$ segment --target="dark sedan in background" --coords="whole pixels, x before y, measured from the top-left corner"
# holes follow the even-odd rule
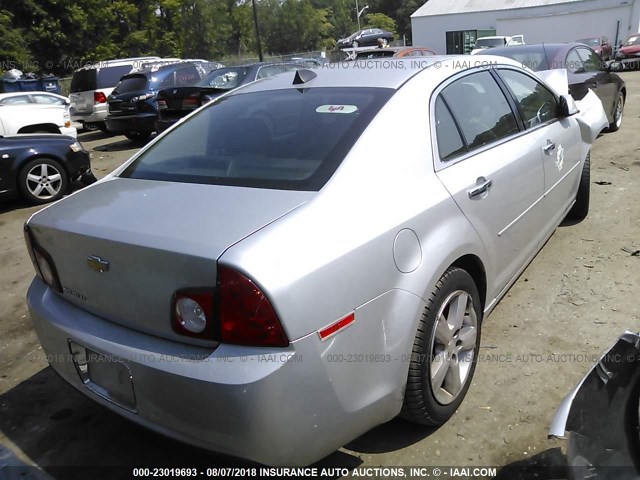
[[[498,48],[491,49],[490,54],[511,58],[534,71],[541,71],[553,69],[566,69],[568,73],[569,91],[575,100],[581,100],[591,88],[600,99],[602,103],[609,122],[608,132],[616,132],[620,127],[622,122],[624,106],[627,92],[624,81],[614,72],[621,64],[611,63],[605,63],[595,51],[581,43],[570,43],[566,44],[536,44]]]
[[[603,60],[609,60],[613,59],[613,49],[606,36],[600,36],[598,37],[592,37],[576,40],[576,43],[581,43],[588,46],[594,50]]]
[[[109,112],[106,121],[108,131],[115,134],[123,134],[131,141],[146,141],[156,129],[154,125],[158,115],[158,109],[156,101],[156,95],[160,89],[171,87],[179,87],[195,84],[205,76],[206,72],[199,64],[191,62],[184,62],[169,64],[159,62],[155,64],[150,64],[135,72],[123,76],[118,84],[108,98],[108,104]]]
[[[68,191],[71,183],[76,182],[84,186],[94,183],[96,179],[91,170],[89,154],[77,140],[69,136],[54,134],[23,134],[11,136],[0,137],[0,199],[14,199],[20,196],[33,204],[42,204],[58,200]]]
[[[281,73],[308,68],[304,63],[290,62],[271,63],[259,62],[257,63],[223,68],[212,71],[196,84],[191,86],[185,87],[170,88],[159,91],[157,95],[158,118],[154,125],[157,132],[162,132],[182,118],[209,101],[227,92],[256,80],[273,76]]]
[[[367,46],[386,46],[392,42],[394,37],[391,32],[377,28],[360,30],[352,34],[348,37],[338,40],[337,45],[339,49],[348,48],[355,48]]]

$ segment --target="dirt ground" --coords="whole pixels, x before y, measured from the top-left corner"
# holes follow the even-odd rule
[[[592,149],[592,194],[590,215],[582,224],[560,227],[484,324],[480,361],[472,385],[462,406],[449,422],[437,430],[428,430],[397,420],[378,427],[321,461],[320,465],[368,466],[429,465],[475,466],[502,466],[512,464],[562,464],[565,441],[547,439],[547,430],[559,402],[592,365],[593,358],[599,356],[624,330],[640,331],[640,309],[637,296],[640,291],[640,259],[620,250],[624,247],[640,249],[640,134],[640,84],[640,71],[622,74],[629,91],[622,130],[600,137]],[[24,246],[22,225],[37,208],[13,201],[0,206],[0,236],[3,244],[0,259],[0,457],[3,446],[25,462],[37,464],[56,477],[55,465],[174,465],[189,466],[193,461],[210,465],[233,464],[234,460],[178,443],[137,427],[89,400],[60,380],[46,363],[33,330],[25,303],[25,292],[34,273]],[[92,163],[98,178],[113,169],[135,152],[135,146],[122,137],[107,137],[100,133],[84,133],[79,137],[92,154]],[[612,184],[597,185],[601,180]]]

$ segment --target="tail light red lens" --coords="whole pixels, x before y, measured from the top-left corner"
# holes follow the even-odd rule
[[[190,97],[183,99],[182,106],[183,109],[194,109],[198,108],[199,105],[198,98]]]
[[[214,335],[214,293],[213,289],[185,289],[175,293],[172,304],[172,327],[178,334],[205,339],[213,339]]]
[[[25,242],[36,273],[49,287],[60,293],[63,291],[52,257],[43,249],[35,243],[30,230],[26,224],[24,230]]]
[[[220,326],[220,341],[228,343],[253,346],[285,347],[289,345],[289,341],[281,325],[269,300],[254,282],[239,272],[224,266],[218,266],[218,310]]]
[[[94,94],[94,102],[97,103],[105,103],[107,102],[107,98],[105,94],[104,93],[99,91],[95,91]]]

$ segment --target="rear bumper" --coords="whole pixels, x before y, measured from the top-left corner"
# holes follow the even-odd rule
[[[155,131],[154,123],[157,119],[157,114],[149,113],[132,115],[122,116],[117,116],[109,115],[106,120],[107,128],[109,132],[119,134],[131,132],[151,132]]]
[[[285,349],[257,348],[221,345],[214,349],[182,344],[144,334],[109,322],[75,307],[50,290],[39,278],[35,278],[28,291],[27,300],[34,327],[51,366],[65,380],[87,396],[125,417],[155,431],[197,446],[271,465],[307,465],[322,458],[375,425],[391,418],[398,413],[399,403],[388,394],[378,396],[370,389],[366,398],[346,400],[339,390],[348,389],[354,378],[343,369],[356,368],[350,365],[327,364],[323,356],[328,347],[314,333],[301,338]],[[131,375],[135,401],[134,408],[124,408],[99,395],[82,382],[70,352],[70,341],[125,364]],[[328,367],[343,370],[342,374],[329,375]]]
[[[73,108],[70,109],[71,117],[72,121],[83,123],[101,123],[105,121],[107,117],[108,113],[108,108],[106,103],[104,104],[96,104],[91,111],[78,111]]]
[[[179,121],[179,118],[171,119],[165,119],[159,118],[154,122],[155,129],[157,133],[160,133],[166,130],[172,126]]]

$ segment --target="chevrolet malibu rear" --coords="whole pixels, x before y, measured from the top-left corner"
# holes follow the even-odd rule
[[[35,329],[54,370],[79,391],[130,420],[180,440],[216,451],[272,465],[310,464],[397,414],[424,425],[441,425],[454,413],[470,386],[479,347],[481,322],[578,199],[579,180],[593,132],[580,126],[572,111],[557,115],[563,180],[548,179],[559,187],[544,196],[545,126],[531,130],[489,71],[470,72],[469,88],[503,97],[503,104],[485,97],[500,120],[481,123],[495,132],[478,134],[479,123],[470,123],[476,141],[458,145],[446,123],[436,93],[454,68],[412,70],[408,68],[367,71],[362,66],[290,73],[255,82],[209,103],[164,133],[107,178],[35,214],[25,225],[25,237],[37,275],[28,291],[28,302]],[[550,91],[532,111],[542,123],[551,120],[557,99]],[[436,168],[448,158],[462,158],[479,145],[489,153],[467,171],[463,160]],[[527,71],[517,91],[533,94],[537,80]],[[379,141],[401,135],[407,142]],[[452,102],[464,95],[451,90]],[[594,117],[604,116],[600,102]],[[517,63],[502,59],[514,71]]]

